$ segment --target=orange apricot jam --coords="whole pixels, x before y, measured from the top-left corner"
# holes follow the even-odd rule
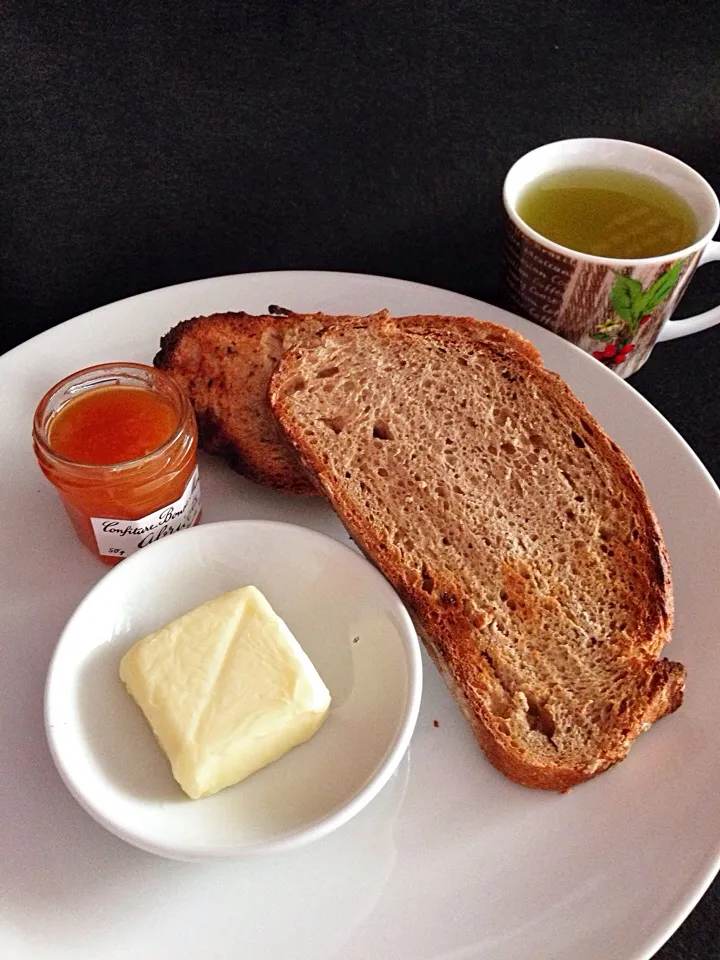
[[[33,422],[33,446],[42,471],[55,486],[81,542],[105,564],[112,565],[153,542],[200,521],[200,495],[197,471],[197,429],[193,410],[186,396],[167,374],[146,365],[130,363],[116,363],[90,367],[73,374],[51,388],[39,404]]]
[[[177,422],[177,416],[171,404],[158,394],[144,388],[123,386],[106,386],[83,393],[72,399],[60,409],[52,421],[49,430],[49,443],[54,451],[67,459],[93,465],[112,465],[142,458],[162,446],[174,432]]]

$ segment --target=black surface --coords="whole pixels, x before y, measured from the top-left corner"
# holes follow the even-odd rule
[[[499,239],[501,226],[500,189],[504,172],[520,154],[544,142],[570,136],[598,135],[637,140],[679,155],[720,190],[720,5],[705,3],[494,0],[279,3],[33,3],[8,0],[0,8],[2,158],[0,210],[0,350],[7,349],[69,316],[144,290],[205,276],[266,269],[314,268],[369,272],[429,282],[501,304]],[[717,373],[720,356],[720,327],[709,332],[659,346],[633,383],[670,419],[720,479],[720,439]],[[720,955],[720,882],[716,882],[691,917],[657,956],[663,960],[716,960]],[[685,315],[720,302],[720,265],[701,270],[681,308]]]

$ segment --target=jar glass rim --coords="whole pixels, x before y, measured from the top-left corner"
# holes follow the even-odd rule
[[[159,457],[177,443],[184,431],[186,418],[191,408],[188,398],[175,381],[165,372],[149,365],[128,361],[112,361],[94,365],[78,370],[59,381],[48,390],[37,405],[33,419],[33,439],[44,455],[56,462],[71,468],[89,472],[121,471],[138,467]],[[138,387],[152,391],[152,386],[146,379],[150,374],[169,391],[177,405],[177,424],[171,435],[156,448],[140,457],[111,464],[96,464],[75,460],[58,453],[50,443],[44,415],[51,402],[61,391],[66,390],[77,380],[80,384],[86,377],[89,381],[87,391],[97,388],[92,383],[92,375],[102,375],[109,380],[124,373],[132,377],[133,373],[145,375],[145,380],[138,376],[134,378],[138,383]]]

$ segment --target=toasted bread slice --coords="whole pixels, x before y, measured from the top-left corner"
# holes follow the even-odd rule
[[[273,417],[266,397],[269,380],[283,351],[284,340],[289,331],[300,326],[308,335],[328,322],[323,314],[296,315],[288,312],[256,316],[240,312],[196,317],[179,323],[161,339],[160,350],[154,359],[155,366],[165,370],[186,390],[196,413],[201,448],[224,458],[233,469],[252,480],[292,493],[317,495],[318,491]]]
[[[329,324],[357,320],[355,316],[333,317],[322,314],[297,314],[279,307],[271,307],[268,315],[254,316],[243,313],[229,313],[198,317],[182,322],[170,330],[161,340],[161,348],[154,361],[156,366],[168,371],[187,392],[197,415],[201,445],[205,450],[222,456],[235,470],[256,481],[290,493],[318,494],[316,487],[272,415],[267,399],[269,380],[284,349],[318,333]],[[489,339],[539,359],[536,349],[529,341],[507,328],[466,318],[458,318],[455,323],[462,326],[468,336]],[[408,317],[395,321],[412,329],[417,325],[442,327],[448,317]],[[386,311],[374,316],[388,319]]]
[[[526,786],[565,791],[623,759],[637,735],[681,704],[685,674],[683,666],[657,657],[671,633],[673,609],[670,567],[661,532],[640,481],[630,463],[561,379],[524,355],[467,337],[460,324],[410,331],[380,320],[334,326],[312,343],[286,352],[271,382],[270,400],[277,418],[357,543],[384,573],[409,606],[428,649],[492,763],[510,778]]]

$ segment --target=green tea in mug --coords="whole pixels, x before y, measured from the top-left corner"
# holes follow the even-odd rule
[[[578,167],[556,171],[542,176],[527,186],[517,203],[517,211],[525,223],[544,237],[574,251],[604,257],[627,259],[652,257],[676,252],[692,244],[698,238],[698,226],[693,210],[684,199],[663,183],[649,176],[615,168]]]

